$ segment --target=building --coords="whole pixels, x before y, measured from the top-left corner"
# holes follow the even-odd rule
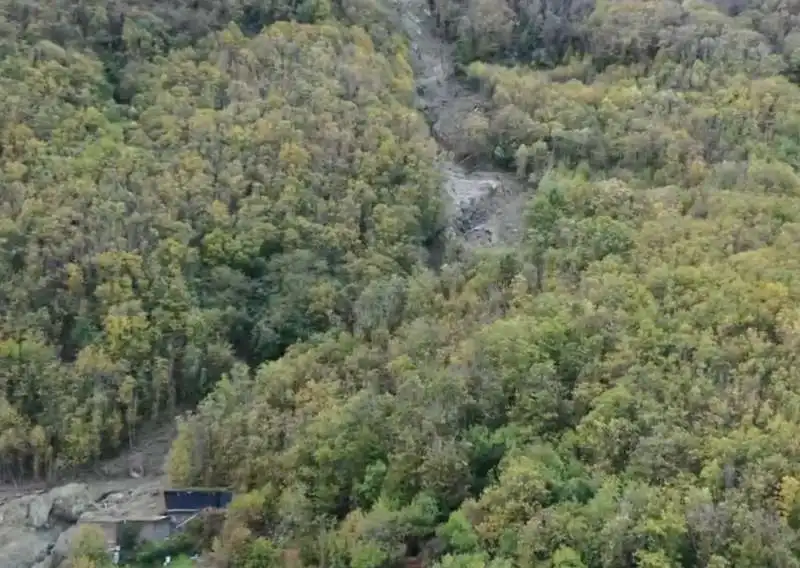
[[[117,562],[121,553],[128,553],[143,543],[164,540],[170,537],[173,532],[182,530],[186,523],[203,511],[209,509],[219,510],[227,508],[232,499],[232,493],[226,490],[216,489],[174,489],[162,491],[163,509],[160,503],[150,504],[152,512],[163,510],[163,514],[149,514],[141,509],[135,511],[110,508],[95,512],[87,512],[79,518],[78,525],[93,525],[101,530],[105,538],[107,549],[113,556]]]
[[[143,516],[115,516],[87,513],[80,518],[79,525],[90,525],[98,527],[103,533],[109,550],[113,550],[120,546],[134,546],[146,542],[163,540],[169,537],[172,529],[169,516],[165,515]]]

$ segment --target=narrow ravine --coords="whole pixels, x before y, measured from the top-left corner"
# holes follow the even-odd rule
[[[395,0],[399,23],[410,41],[412,65],[416,76],[418,103],[431,125],[431,130],[441,149],[439,166],[444,178],[444,190],[448,197],[450,228],[472,246],[490,246],[513,242],[522,235],[521,216],[525,200],[519,182],[512,174],[483,166],[470,170],[453,159],[447,135],[480,103],[480,98],[462,85],[455,74],[455,59],[452,45],[437,34],[435,18],[430,9],[427,0]]]

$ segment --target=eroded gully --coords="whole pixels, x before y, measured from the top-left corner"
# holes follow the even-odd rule
[[[455,59],[452,45],[437,34],[435,18],[430,9],[427,0],[394,0],[400,25],[410,41],[411,61],[416,78],[419,105],[431,124],[432,133],[441,148],[438,165],[443,175],[445,191],[449,208],[450,230],[461,236],[469,246],[490,246],[513,242],[520,237],[521,216],[525,199],[520,190],[520,184],[512,174],[483,166],[469,169],[453,159],[449,140],[460,124],[481,101],[478,95],[471,92],[460,83],[455,74]]]

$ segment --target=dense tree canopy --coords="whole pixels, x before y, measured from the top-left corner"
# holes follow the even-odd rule
[[[389,55],[376,52],[369,35],[356,27],[279,23],[249,40],[235,26],[209,36],[205,42],[141,64],[126,77],[132,105],[122,107],[109,98],[110,85],[97,58],[43,40],[3,59],[0,67],[2,164],[2,363],[3,452],[15,467],[34,459],[37,471],[59,458],[68,463],[85,462],[118,445],[124,431],[132,437],[141,419],[153,420],[183,404],[198,401],[235,360],[258,362],[278,356],[289,344],[331,327],[353,328],[362,291],[379,278],[413,273],[424,261],[424,241],[439,229],[441,208],[433,148],[423,119],[409,107],[414,84],[402,50]]]
[[[482,97],[463,130],[471,157],[514,172],[529,197],[520,245],[465,251],[451,240],[444,265],[430,266],[428,248],[446,224],[434,141],[416,105],[409,45],[397,32],[391,4],[370,1],[39,3],[0,0],[0,462],[5,476],[49,476],[60,467],[91,462],[135,440],[139,427],[198,404],[184,417],[168,460],[174,483],[230,486],[241,492],[212,548],[215,563],[236,568],[298,562],[311,566],[390,568],[413,556],[439,568],[800,567],[800,231],[800,2],[635,0],[433,0],[440,36],[455,44],[466,82]]]

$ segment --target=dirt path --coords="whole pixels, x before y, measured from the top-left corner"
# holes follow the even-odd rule
[[[419,103],[431,123],[432,133],[443,150],[440,159],[440,168],[445,180],[445,190],[450,200],[451,227],[472,246],[488,246],[512,242],[521,236],[521,214],[526,199],[516,178],[509,173],[484,167],[470,170],[453,160],[450,144],[451,135],[468,115],[481,101],[479,96],[465,88],[455,76],[455,61],[453,46],[438,35],[435,20],[426,0],[394,0],[400,23],[410,42],[413,68],[416,74]]]

